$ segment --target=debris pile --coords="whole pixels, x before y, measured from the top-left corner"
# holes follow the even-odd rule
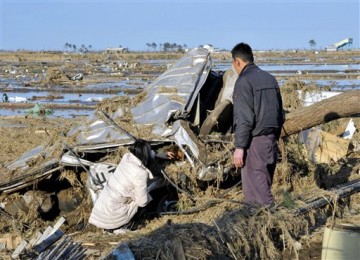
[[[69,77],[60,69],[55,67],[51,67],[47,69],[46,76],[43,83],[47,84],[68,84],[70,81]]]
[[[53,227],[49,226],[42,232],[37,231],[35,236],[34,236],[28,241],[22,240],[19,245],[14,251],[11,255],[11,259],[15,259],[19,257],[23,258],[38,259],[51,259],[56,256],[57,258],[66,259],[84,259],[86,256],[86,249],[82,247],[81,243],[74,242],[71,237],[64,235],[60,228],[65,221],[65,220],[62,216],[56,223]]]
[[[210,95],[204,95],[220,85],[222,75],[203,70],[210,69],[205,52],[194,63],[192,59],[184,59],[179,64],[187,70],[194,69],[189,77],[179,77],[176,65],[145,92],[132,99],[126,96],[118,97],[98,103],[95,114],[65,134],[59,134],[44,145],[34,148],[18,159],[5,165],[10,172],[3,173],[0,198],[0,232],[20,234],[23,241],[13,253],[46,258],[70,251],[74,258],[82,258],[87,253],[94,255],[115,254],[117,249],[129,249],[134,258],[169,259],[227,257],[236,259],[249,258],[277,259],[285,251],[298,258],[303,238],[311,229],[324,224],[331,213],[340,209],[341,213],[351,204],[342,199],[359,191],[360,156],[357,147],[359,133],[356,129],[360,122],[358,117],[353,117],[352,139],[343,139],[345,127],[336,134],[326,134],[336,130],[329,124],[308,130],[297,122],[292,133],[281,139],[280,161],[276,170],[273,190],[278,206],[268,209],[245,205],[242,199],[240,173],[232,164],[233,136],[229,128],[218,132],[210,130],[206,137],[198,134],[209,110],[214,109],[216,90]],[[101,186],[135,138],[150,140],[154,152],[174,151],[177,159],[157,163],[159,172],[154,179],[163,180],[163,186],[152,194],[153,202],[134,225],[138,230],[117,236],[87,223],[93,202],[91,181]],[[283,88],[284,106],[289,115],[306,107],[304,100],[311,89],[317,88],[297,81],[288,83]],[[64,82],[66,75],[59,69],[48,70],[47,81],[53,83]],[[55,227],[39,235],[35,232],[49,225]],[[176,77],[187,82],[181,84],[176,80],[167,81]],[[174,89],[173,82],[181,85],[181,89]],[[340,188],[338,184],[351,185]],[[200,87],[194,92],[192,86]],[[71,239],[63,234],[72,234]]]

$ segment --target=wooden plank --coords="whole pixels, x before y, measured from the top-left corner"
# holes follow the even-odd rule
[[[42,235],[36,243],[35,245],[38,245],[39,244],[46,239],[51,232],[53,228],[54,227],[48,226],[45,231],[44,231]]]
[[[28,243],[26,240],[22,240],[18,247],[15,249],[11,256],[11,258],[15,258],[19,257],[19,256],[26,247]]]
[[[31,249],[37,242],[41,237],[43,234],[41,232],[37,231],[35,236],[30,240],[26,248],[27,249]]]
[[[64,217],[60,217],[60,218],[54,226],[53,229],[48,236],[50,236],[55,233],[66,220]]]

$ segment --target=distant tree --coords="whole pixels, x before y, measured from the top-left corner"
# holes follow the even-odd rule
[[[183,48],[186,49],[187,49],[187,44],[183,44]]]
[[[88,50],[91,51],[92,49],[92,45],[88,45]]]
[[[163,45],[163,50],[166,52],[171,49],[171,44],[169,42],[165,42]]]
[[[159,50],[162,51],[169,52],[167,51],[183,52],[186,47],[187,49],[187,45],[185,44],[181,45],[176,43],[172,43],[167,42],[163,43],[159,43],[159,45],[157,45],[154,43],[152,43],[152,48],[155,50],[157,46],[159,46]]]
[[[315,48],[316,47],[316,43],[315,40],[311,39],[310,41],[309,39],[309,44],[311,48]]]
[[[151,43],[146,43],[147,49],[148,52],[151,46]]]
[[[183,50],[182,45],[177,45],[177,50],[175,51],[179,52],[182,52]]]
[[[87,47],[84,45],[86,44],[82,44],[79,50],[81,53],[87,53],[88,51]]]
[[[155,50],[156,52],[157,45],[154,41],[151,45],[151,46],[154,52]]]
[[[72,44],[72,48],[75,53],[77,49],[77,46],[74,44]]]
[[[72,45],[69,43],[65,43],[64,46],[65,50],[72,48]]]

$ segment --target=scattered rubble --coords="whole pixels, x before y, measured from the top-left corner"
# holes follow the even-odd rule
[[[119,252],[133,256],[137,259],[204,258],[226,256],[237,259],[249,257],[275,259],[286,253],[296,258],[306,249],[310,231],[325,224],[329,215],[343,214],[350,205],[346,198],[351,196],[353,209],[360,213],[359,183],[360,157],[357,149],[359,141],[359,117],[353,116],[354,129],[350,140],[339,137],[348,130],[334,120],[318,127],[311,143],[309,136],[296,132],[283,139],[281,157],[275,174],[274,193],[278,206],[270,210],[253,208],[243,204],[238,172],[232,168],[231,159],[232,136],[227,134],[227,130],[216,132],[217,128],[211,128],[206,137],[198,137],[203,120],[197,121],[190,106],[181,111],[177,110],[181,104],[196,104],[196,100],[187,99],[187,93],[181,93],[182,99],[173,98],[176,89],[159,78],[157,85],[133,99],[126,96],[99,102],[95,114],[64,132],[65,136],[56,129],[44,130],[44,137],[49,143],[40,147],[31,146],[31,152],[18,160],[3,161],[0,201],[0,232],[7,235],[0,238],[0,254],[18,253],[37,259],[48,259],[67,250],[82,259],[86,253],[93,257],[113,256]],[[165,201],[160,210],[157,204],[153,205],[147,216],[134,225],[139,229],[119,236],[106,233],[86,223],[92,206],[88,184],[92,169],[102,166],[116,165],[131,142],[128,134],[151,140],[152,147],[158,151],[173,149],[179,157],[170,163],[159,163],[170,182],[165,185],[177,189],[174,197],[163,197],[164,192],[170,194],[170,190],[163,190],[154,197],[154,202]],[[144,113],[148,101],[161,99],[170,109],[163,109],[164,115],[159,121],[151,121],[155,113]],[[285,109],[290,113],[303,107],[302,96],[297,92],[290,103],[284,93]],[[214,108],[209,103],[200,113],[200,118]],[[13,146],[4,146],[10,154]],[[204,86],[209,86],[205,79],[200,78]],[[143,106],[143,110],[137,113],[135,109]],[[33,242],[39,237],[43,237],[43,241]],[[214,79],[220,79],[222,75],[214,75]],[[182,129],[171,139],[177,129]],[[200,149],[198,154],[192,145]],[[208,179],[201,179],[203,173]],[[287,94],[294,95],[293,89]],[[151,99],[151,93],[157,98]],[[35,233],[42,230],[42,235]],[[298,141],[302,134],[302,142]]]

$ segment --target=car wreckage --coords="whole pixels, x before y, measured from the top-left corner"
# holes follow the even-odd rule
[[[148,187],[150,194],[157,199],[156,210],[161,211],[168,211],[174,208],[172,201],[177,196],[171,196],[167,187],[171,186],[176,191],[192,192],[189,182],[204,183],[224,181],[228,176],[240,178],[231,164],[232,134],[232,92],[237,76],[232,68],[225,72],[214,70],[210,53],[207,49],[197,48],[189,51],[171,67],[145,88],[140,101],[132,107],[127,104],[129,97],[116,97],[105,105],[99,105],[92,115],[88,117],[83,125],[75,127],[51,144],[43,145],[31,150],[6,166],[9,171],[9,177],[0,181],[0,193],[10,193],[17,191],[24,196],[35,187],[46,191],[45,198],[40,204],[42,211],[47,211],[44,200],[53,200],[49,197],[58,196],[60,210],[71,211],[81,202],[78,196],[72,196],[71,201],[61,201],[61,195],[68,187],[55,186],[48,185],[49,180],[56,180],[61,172],[72,169],[85,171],[87,176],[85,184],[93,202],[116,167],[115,163],[106,162],[105,158],[111,154],[118,154],[121,149],[126,148],[138,138],[149,140],[153,150],[157,152],[171,150],[176,152],[176,160],[155,163],[155,169],[151,169],[157,177]],[[176,176],[170,176],[165,168],[170,166],[177,168]]]

